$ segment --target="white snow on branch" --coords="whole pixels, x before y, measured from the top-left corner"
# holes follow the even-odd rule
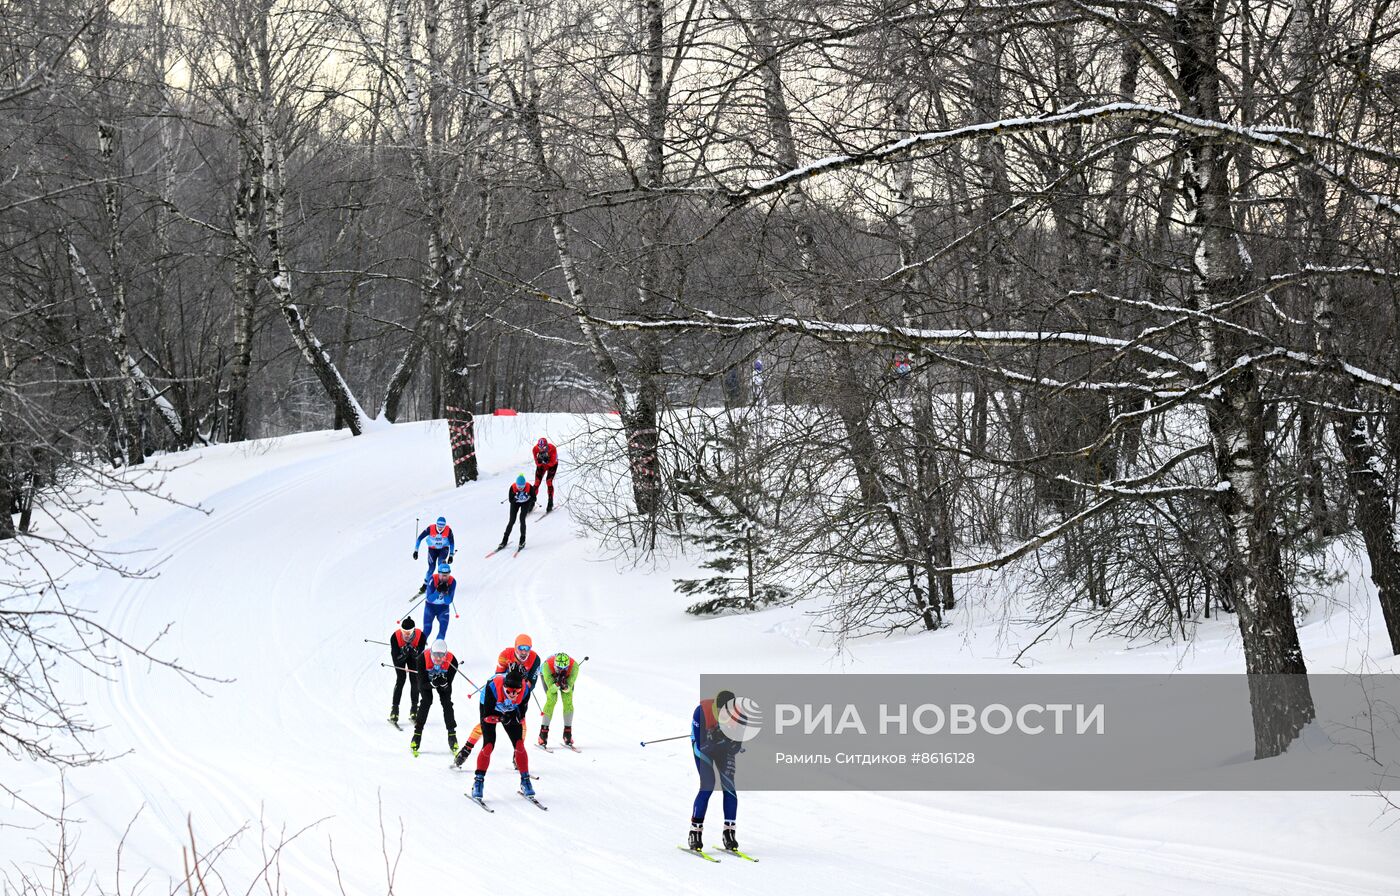
[[[735,205],[794,186],[816,175],[885,160],[909,152],[999,134],[1052,129],[1099,120],[1125,119],[1194,136],[1226,139],[1279,153],[1318,173],[1364,199],[1377,210],[1400,219],[1400,202],[1365,188],[1349,176],[1322,161],[1285,136],[1280,129],[1249,127],[1190,116],[1169,108],[1129,102],[1116,102],[1033,117],[1014,117],[907,136],[858,153],[832,155],[729,193],[729,202]],[[1334,144],[1345,146],[1372,160],[1400,166],[1400,157],[1331,136],[1309,134],[1308,139],[1325,139]]]

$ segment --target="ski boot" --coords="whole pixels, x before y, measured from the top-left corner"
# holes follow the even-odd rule
[[[552,512],[554,508],[554,504],[553,495],[551,494],[548,500],[546,511],[546,513]]]
[[[450,751],[455,754],[458,748],[458,742],[455,732],[448,732],[448,742]]]
[[[397,725],[399,721],[399,714],[397,708],[391,708],[391,711],[388,717],[388,721],[392,724]]]
[[[528,797],[533,797],[536,795],[532,785],[531,779],[528,773],[522,772],[520,776],[520,787],[522,794]]]
[[[525,538],[522,536],[518,544],[518,550],[523,548],[525,545]]]
[[[692,819],[691,828],[688,835],[688,848],[697,851],[703,849],[703,822]]]
[[[414,757],[418,757],[421,738],[421,734],[415,733],[410,742],[410,748]]]
[[[549,725],[542,725],[539,734],[537,741],[538,746],[542,747],[546,747],[549,730]]]
[[[722,845],[725,850],[734,851],[738,851],[736,828],[733,823],[726,823],[722,835]]]
[[[563,733],[563,742],[566,747],[574,747],[574,742],[572,736],[572,731],[571,726],[565,726]]]
[[[498,546],[497,550],[504,550],[507,545],[507,540],[503,539],[501,543]]]
[[[474,743],[468,742],[456,755],[454,759],[454,765],[459,768],[462,766],[470,755],[474,747]]]
[[[472,799],[480,800],[483,798],[484,788],[484,783],[485,771],[477,771],[474,776],[474,780],[471,792]]]

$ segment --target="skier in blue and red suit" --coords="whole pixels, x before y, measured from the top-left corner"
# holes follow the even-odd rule
[[[720,692],[713,700],[705,699],[695,709],[692,720],[691,733],[694,759],[700,779],[700,789],[694,801],[688,843],[691,849],[703,849],[702,830],[707,808],[717,777],[723,791],[723,805],[725,820],[723,835],[723,849],[738,850],[736,830],[737,798],[735,783],[735,761],[742,745],[727,736],[720,726],[718,716],[734,698],[734,694],[726,690]]]
[[[425,642],[432,636],[435,620],[441,625],[437,638],[445,638],[449,620],[449,614],[455,594],[456,582],[451,573],[451,566],[444,561],[429,581],[425,600],[423,629]]]
[[[478,758],[471,796],[479,801],[483,796],[484,782],[496,741],[496,728],[499,723],[512,742],[515,764],[520,774],[520,793],[530,797],[534,796],[530,775],[523,729],[524,714],[528,711],[531,686],[522,666],[513,662],[505,672],[494,675],[481,690],[480,703],[480,721],[483,737],[483,746]],[[462,751],[455,760],[459,766],[468,751]]]
[[[436,521],[425,528],[416,539],[413,557],[417,561],[422,544],[426,539],[428,546],[428,555],[427,568],[423,583],[418,592],[423,593],[426,589],[429,581],[440,563],[445,561],[450,563],[455,552],[455,538],[444,517],[439,516]]]

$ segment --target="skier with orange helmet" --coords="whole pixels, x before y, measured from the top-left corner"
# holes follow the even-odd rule
[[[537,683],[542,664],[540,656],[534,651],[532,639],[529,634],[522,633],[516,636],[513,646],[503,649],[498,656],[496,671],[497,675],[504,672],[512,662],[520,663],[529,681],[532,689]]]
[[[494,674],[500,675],[506,672],[513,665],[519,666],[531,690],[535,687],[542,665],[540,657],[533,649],[532,640],[528,634],[522,633],[516,636],[513,646],[505,648],[500,652]],[[478,741],[482,739],[483,729],[478,724],[470,733],[465,744],[456,756],[455,765],[461,767],[470,755]],[[522,715],[522,732],[524,715]]]

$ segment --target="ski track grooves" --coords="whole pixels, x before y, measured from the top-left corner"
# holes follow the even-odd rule
[[[1397,878],[1241,850],[1040,824],[929,805],[921,795],[756,793],[742,804],[756,834],[740,841],[765,860],[761,866],[735,859],[713,870],[669,849],[684,834],[695,779],[684,742],[640,751],[635,735],[685,726],[692,705],[672,706],[674,695],[693,696],[693,670],[668,668],[644,646],[606,656],[591,643],[592,633],[629,622],[610,601],[612,583],[567,581],[550,568],[576,538],[565,488],[552,521],[533,513],[528,555],[482,558],[504,529],[506,509],[497,499],[521,465],[506,464],[460,490],[402,465],[426,461],[403,450],[392,432],[319,446],[312,454],[226,487],[202,502],[214,513],[178,512],[128,540],[131,546],[158,545],[164,573],[155,580],[96,579],[89,587],[111,607],[113,630],[138,637],[176,619],[172,644],[196,647],[180,659],[218,678],[227,671],[199,666],[198,645],[249,651],[272,664],[231,685],[207,684],[201,719],[215,719],[230,706],[271,729],[243,735],[248,750],[276,742],[292,765],[278,777],[249,779],[244,766],[224,767],[218,742],[200,750],[162,699],[177,684],[169,673],[128,663],[113,680],[85,684],[83,697],[110,715],[112,749],[133,749],[104,780],[146,803],[176,843],[183,837],[187,810],[205,842],[259,822],[263,790],[308,771],[307,787],[341,791],[286,823],[291,830],[325,815],[364,829],[373,826],[377,789],[403,788],[435,796],[462,838],[442,853],[425,847],[412,817],[396,891],[449,874],[486,884],[472,860],[476,846],[498,837],[563,867],[564,879],[581,893],[711,893],[717,885],[778,892],[821,883],[881,888],[908,883],[912,870],[938,868],[949,894],[1031,892],[1061,870],[1104,875],[1102,892],[1300,894],[1394,895]],[[409,559],[408,519],[443,507],[457,534],[458,612],[446,640],[478,686],[517,632],[529,632],[542,659],[559,650],[591,658],[581,673],[577,717],[582,753],[534,750],[540,714],[536,704],[527,716],[527,747],[546,814],[520,799],[504,733],[492,758],[484,795],[495,815],[465,805],[471,775],[443,767],[445,731],[436,701],[417,760],[407,752],[411,721],[401,733],[384,724],[390,677],[384,648],[360,642],[384,637],[412,602],[402,599],[426,565]],[[279,867],[284,883],[295,896],[333,892],[322,833],[310,849],[288,853]],[[208,591],[199,577],[257,565],[257,593]],[[316,762],[318,754],[363,756],[360,774],[384,774],[379,781],[341,780]],[[258,643],[229,645],[220,637],[249,614],[263,614],[269,623],[252,627]],[[464,679],[459,679],[458,734],[462,741],[480,716]],[[301,545],[294,525],[309,507],[324,508],[328,533],[310,533]],[[322,673],[314,649],[324,639],[349,654],[344,665]],[[141,783],[164,780],[177,800],[143,795]],[[270,545],[267,556],[243,557],[232,546]],[[351,882],[349,892],[379,891],[382,880]],[[999,867],[973,867],[959,857],[997,858]],[[142,855],[154,865],[170,867],[168,855]],[[106,817],[101,823],[119,832],[127,819]],[[561,705],[551,725],[552,738],[562,733]],[[395,837],[395,814],[386,810],[386,829]],[[285,819],[269,817],[274,837]],[[318,675],[340,676],[330,689]],[[511,438],[511,426],[490,435]]]
[[[124,724],[117,726],[132,755],[121,761],[138,763],[155,772],[155,777],[175,774],[177,780],[199,794],[197,807],[200,823],[196,826],[221,839],[258,820],[262,807],[248,796],[244,784],[196,754],[179,748],[165,732],[170,721],[144,701],[157,693],[133,669],[123,668],[114,682],[107,683],[100,693],[107,709]],[[324,474],[322,458],[310,458],[217,493],[202,503],[213,509],[207,518],[191,511],[175,514],[156,529],[176,529],[182,533],[165,542],[160,562],[162,568],[202,543],[208,543]],[[115,604],[114,630],[121,633],[133,632],[133,618],[148,608],[146,596],[156,590],[168,596],[169,589],[157,588],[158,579],[137,579],[128,584]],[[168,830],[178,831],[185,826],[185,816],[173,817],[162,800],[147,800],[132,774],[123,777],[125,787],[161,819]],[[158,607],[161,616],[190,624],[190,589],[180,589],[180,603]],[[315,886],[317,879],[290,868],[292,880],[300,886]],[[200,682],[199,687],[217,699],[225,685]],[[218,669],[201,669],[192,657],[176,657],[182,662],[194,664],[195,670],[223,678]],[[258,489],[251,498],[244,495],[252,484]],[[285,568],[276,581],[285,578]],[[149,542],[151,532],[142,537]]]

